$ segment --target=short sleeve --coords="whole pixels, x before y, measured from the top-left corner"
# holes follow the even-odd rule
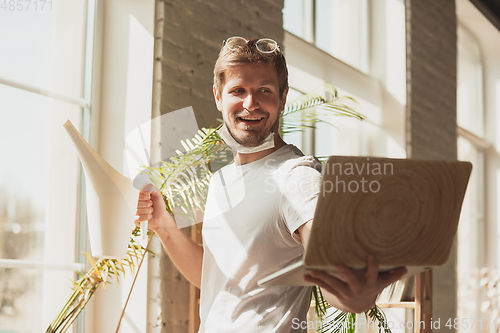
[[[307,156],[298,159],[288,168],[288,171],[283,180],[281,189],[282,193],[282,213],[284,221],[291,235],[297,243],[301,243],[299,237],[294,233],[298,228],[309,220],[313,219],[317,200],[320,191],[321,177],[321,163],[314,157]]]

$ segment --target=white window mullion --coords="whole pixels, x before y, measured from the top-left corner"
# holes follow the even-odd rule
[[[25,269],[40,269],[63,270],[69,270],[73,271],[78,270],[82,270],[84,267],[84,265],[80,263],[76,263],[68,264],[56,262],[34,261],[23,260],[11,259],[0,259],[0,268]]]
[[[38,87],[18,81],[0,76],[0,84],[3,84],[12,87],[44,96],[46,96],[58,100],[83,107],[89,107],[90,105],[89,101],[85,99],[76,97],[70,96],[46,89]]]

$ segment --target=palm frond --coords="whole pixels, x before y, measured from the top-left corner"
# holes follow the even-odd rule
[[[344,116],[356,118],[360,120],[365,119],[365,116],[359,113],[360,105],[356,100],[348,96],[340,96],[336,88],[332,85],[325,83],[310,93],[301,96],[287,103],[283,112],[283,116],[285,117],[298,111],[314,108],[317,108],[325,110],[336,116]]]
[[[360,112],[360,104],[353,98],[346,96],[340,96],[335,87],[329,84],[323,84],[313,92],[301,96],[287,103],[283,112],[283,121],[280,132],[282,134],[299,131],[313,127],[317,123],[324,123],[334,126],[329,119],[333,117],[347,117],[360,120],[366,119]]]
[[[145,250],[131,238],[126,257],[123,261],[112,259],[100,259],[95,261],[86,253],[84,253],[88,260],[91,266],[90,270],[84,274],[78,271],[80,278],[78,281],[72,281],[73,291],[68,300],[61,311],[47,328],[46,333],[63,333],[67,331],[90,300],[96,291],[101,285],[105,288],[110,281],[111,276],[115,275],[117,282],[119,274],[124,274],[124,265],[133,271],[138,262],[134,263],[134,258],[142,257],[142,254],[136,253]],[[137,237],[139,228],[136,228],[132,235]]]

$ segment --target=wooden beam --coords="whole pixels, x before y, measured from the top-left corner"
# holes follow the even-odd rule
[[[422,273],[415,275],[415,316],[414,325],[415,333],[430,333],[431,331],[432,300],[432,270]]]

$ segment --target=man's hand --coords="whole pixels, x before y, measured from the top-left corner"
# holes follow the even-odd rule
[[[160,191],[151,185],[148,185],[140,191],[135,222],[137,226],[142,221],[149,220],[148,227],[155,232],[161,241],[170,258],[179,270],[191,283],[200,289],[201,283],[201,275],[203,256],[203,247],[195,242],[180,229],[179,230],[173,216],[167,211]]]
[[[135,223],[138,227],[141,221],[149,221],[148,228],[156,232],[157,232],[161,229],[168,229],[177,228],[174,218],[171,215],[167,210],[160,191],[152,185],[148,185],[140,191],[137,208]]]
[[[388,285],[398,280],[407,272],[406,268],[400,268],[390,272],[379,274],[379,269],[377,261],[374,255],[369,255],[367,259],[368,270],[364,275],[360,276],[346,266],[341,265],[336,267],[342,275],[345,282],[324,272],[318,271],[313,271],[310,276],[306,276],[305,280],[320,286],[326,301],[327,301],[333,306],[345,312],[361,313],[369,309],[375,302],[377,295]]]

